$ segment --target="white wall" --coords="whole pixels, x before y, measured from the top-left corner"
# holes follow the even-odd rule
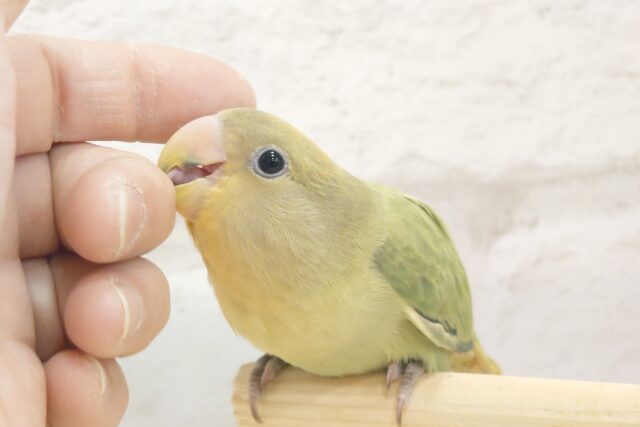
[[[602,1],[398,0],[392,1],[238,0],[228,1],[162,0],[34,0],[14,29],[80,37],[169,44],[214,55],[239,68],[255,86],[260,108],[279,114],[313,137],[337,162],[363,178],[392,184],[431,203],[449,224],[468,269],[472,285],[478,333],[488,350],[509,374],[640,383],[640,1]],[[259,355],[247,343],[233,335],[218,310],[203,268],[181,223],[167,243],[151,255],[172,282],[173,311],[170,325],[146,353],[121,361],[130,378],[131,404],[124,426],[233,425],[229,405],[231,379],[239,364]],[[154,158],[159,149],[129,146]]]

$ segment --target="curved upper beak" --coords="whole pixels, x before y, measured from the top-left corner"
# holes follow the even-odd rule
[[[158,165],[169,177],[176,187],[177,211],[188,219],[194,220],[197,216],[205,201],[210,190],[222,177],[221,167],[227,159],[223,143],[222,123],[218,115],[200,118],[188,123],[178,130],[169,140],[162,151],[158,160]]]

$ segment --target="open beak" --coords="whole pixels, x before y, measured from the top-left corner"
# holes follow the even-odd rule
[[[188,123],[181,128],[169,139],[159,157],[158,164],[161,170],[167,174],[176,187],[177,205],[178,211],[188,219],[194,219],[202,205],[208,191],[223,177],[222,168],[226,160],[226,154],[224,150],[222,124],[218,115],[200,118]]]
[[[158,165],[171,179],[176,186],[186,184],[200,178],[208,176],[216,172],[219,167],[226,161],[226,154],[223,147],[221,123],[218,115],[199,118],[188,123],[178,130],[167,142],[158,161]]]

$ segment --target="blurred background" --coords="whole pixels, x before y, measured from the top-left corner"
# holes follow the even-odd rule
[[[469,273],[474,300],[476,329],[485,348],[509,375],[640,383],[640,2],[619,0],[613,5],[601,1],[537,0],[418,1],[196,0],[33,0],[13,30],[95,39],[166,44],[215,56],[238,68],[254,85],[260,108],[278,114],[308,134],[337,162],[360,178],[395,186],[431,204],[447,222]],[[131,401],[123,426],[232,426],[231,385],[239,364],[254,360],[260,353],[232,332],[220,313],[203,266],[181,221],[167,242],[148,256],[167,274],[173,290],[171,322],[146,352],[121,361],[129,380]],[[116,144],[156,160],[160,145]]]

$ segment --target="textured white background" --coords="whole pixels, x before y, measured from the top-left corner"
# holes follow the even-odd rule
[[[274,0],[140,0],[34,0],[14,29],[88,38],[168,44],[217,56],[241,70],[255,86],[260,108],[277,113],[313,137],[339,163],[362,178],[394,185],[431,203],[448,222],[471,277],[478,335],[508,374],[640,383],[640,1],[568,1],[432,0],[358,1]],[[240,363],[254,359],[259,353],[233,334],[219,312],[200,261],[181,222],[168,242],[150,256],[166,272],[172,285],[173,313],[168,327],[145,353],[121,361],[130,380],[131,402],[124,426],[233,426],[229,401],[232,377]],[[126,146],[156,159],[159,147]]]

